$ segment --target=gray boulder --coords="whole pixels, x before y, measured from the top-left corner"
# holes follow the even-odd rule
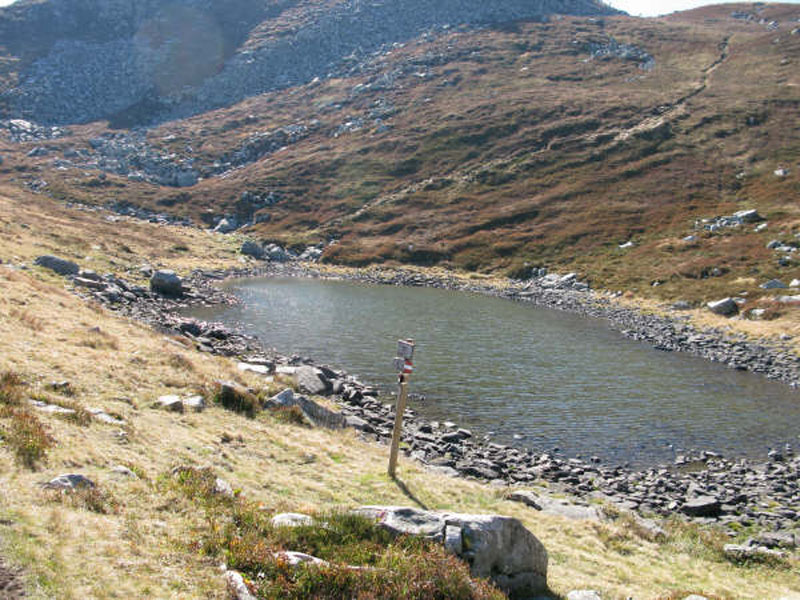
[[[258,259],[263,259],[266,253],[263,247],[259,244],[255,242],[250,240],[246,240],[242,245],[240,252],[244,255],[252,257]]]
[[[736,302],[732,298],[728,297],[720,300],[707,303],[707,308],[715,314],[723,316],[732,316],[738,314],[739,310]]]
[[[411,535],[425,537],[441,543],[450,551],[467,562],[474,576],[490,578],[500,589],[516,597],[534,594],[548,589],[546,583],[548,555],[542,543],[516,519],[497,515],[472,515],[452,513],[438,513],[411,508],[386,506],[369,506],[356,509],[356,513],[377,520],[382,527],[397,535]]]
[[[265,248],[265,252],[268,259],[272,261],[279,262],[284,262],[288,261],[293,257],[285,249],[275,244],[271,244]]]
[[[174,271],[168,270],[159,270],[154,273],[150,280],[150,287],[153,292],[163,295],[176,297],[183,295],[183,284],[182,280]]]
[[[300,366],[295,373],[295,378],[299,389],[302,392],[314,395],[322,395],[329,391],[331,387],[330,383],[324,375],[319,370],[309,366]]]
[[[198,395],[194,395],[188,397],[183,400],[183,405],[188,408],[194,412],[201,412],[205,410],[206,406],[205,400],[203,396]]]
[[[75,262],[49,255],[43,255],[35,259],[34,264],[51,270],[60,275],[65,276],[71,275],[72,276],[77,275],[80,271],[80,267]]]

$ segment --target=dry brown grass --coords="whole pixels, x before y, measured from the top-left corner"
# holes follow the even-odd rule
[[[127,422],[124,428],[95,422],[87,426],[46,414],[39,417],[55,440],[43,472],[32,472],[17,465],[9,449],[0,446],[0,473],[5,491],[0,498],[0,533],[8,559],[27,570],[31,598],[227,598],[217,565],[192,550],[192,543],[208,524],[200,513],[177,505],[158,483],[161,475],[178,465],[210,467],[249,500],[271,510],[321,511],[367,504],[399,504],[471,512],[497,512],[520,518],[543,541],[550,553],[550,582],[554,591],[562,594],[574,588],[599,589],[607,599],[673,597],[680,589],[725,598],[779,598],[800,587],[796,572],[735,566],[700,551],[698,544],[647,542],[620,522],[600,525],[541,514],[503,499],[505,490],[427,472],[418,464],[401,459],[399,473],[412,498],[385,474],[387,449],[361,441],[352,430],[338,433],[288,423],[266,411],[251,419],[213,405],[203,414],[173,414],[150,408],[154,399],[168,390],[187,395],[225,378],[256,389],[265,387],[258,377],[239,373],[231,361],[188,350],[178,352],[164,336],[100,310],[63,291],[64,281],[43,271],[19,272],[0,267],[0,325],[4,332],[0,372],[15,371],[25,382],[24,394],[45,393],[48,382],[69,380],[75,393],[68,401],[117,414]],[[38,490],[41,482],[65,472],[81,472],[98,483],[101,497],[53,497]],[[50,223],[45,216],[40,227],[20,232],[14,243],[0,237],[0,254],[30,258],[42,252]],[[134,224],[131,232],[100,226],[92,242],[108,246],[121,237],[157,238],[163,228]],[[58,215],[63,231],[78,227],[86,216],[34,198],[29,210]],[[97,349],[81,343],[93,326],[116,342],[116,348]],[[19,305],[45,322],[44,332],[35,331],[9,313]],[[197,260],[227,264],[227,241],[216,246],[217,257],[207,245]],[[126,465],[140,476],[130,480],[111,473],[114,465]],[[0,203],[20,216],[26,211],[2,195]],[[107,259],[94,253],[93,263]],[[184,256],[182,268],[192,266]]]

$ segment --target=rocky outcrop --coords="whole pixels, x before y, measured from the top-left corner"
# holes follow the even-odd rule
[[[185,116],[234,103],[253,95],[343,73],[349,60],[370,54],[382,46],[410,39],[437,27],[507,22],[522,19],[542,19],[552,14],[601,15],[619,12],[595,0],[505,0],[487,3],[480,0],[443,0],[433,3],[417,0],[369,2],[342,0],[329,4],[326,10],[305,13],[291,21],[287,16],[290,11],[300,12],[300,2],[288,0],[265,4],[240,0],[210,3],[199,0],[177,0],[166,5],[156,0],[51,0],[44,2],[22,2],[0,11],[0,39],[13,55],[25,57],[17,85],[0,96],[13,115],[45,123],[87,122],[110,117],[141,123],[168,117]],[[270,31],[270,23],[257,27],[264,19],[283,19],[282,27],[271,28],[276,32],[252,36],[252,30]]]

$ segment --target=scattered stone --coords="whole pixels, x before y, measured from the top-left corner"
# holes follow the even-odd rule
[[[789,173],[788,169],[783,168],[779,168],[774,171],[774,175],[778,177],[786,177]]]
[[[89,408],[88,410],[93,416],[97,420],[103,423],[117,426],[125,424],[124,420],[118,418],[111,415],[107,413],[103,410],[98,408]]]
[[[215,480],[214,493],[228,497],[234,497],[234,491],[231,485],[225,480],[218,477]]]
[[[781,281],[782,280],[776,279],[772,279],[760,285],[761,289],[783,289],[787,288],[786,284]]]
[[[78,489],[94,488],[96,487],[95,483],[85,476],[81,474],[63,474],[51,480],[43,485],[44,488],[49,489],[72,491]]]
[[[106,289],[107,285],[105,282],[89,279],[82,277],[73,277],[73,283],[77,286],[84,287],[96,290],[102,290]]]
[[[725,316],[732,316],[738,314],[739,310],[737,303],[732,298],[728,297],[720,300],[707,303],[707,308],[712,312],[718,315]]]
[[[468,562],[474,576],[491,578],[500,589],[515,596],[538,593],[547,589],[546,579],[548,556],[543,544],[516,519],[495,515],[471,515],[451,513],[437,513],[411,508],[384,506],[369,506],[356,509],[356,513],[376,519],[382,527],[396,535],[412,535],[428,538],[443,544],[450,540],[446,547],[452,551],[461,550],[457,555]]]
[[[737,211],[733,216],[741,222],[744,223],[754,223],[759,222],[765,219],[760,215],[756,209],[746,209],[748,210]]]
[[[534,510],[541,511],[542,509],[541,498],[533,492],[525,490],[520,490],[509,493],[505,498],[510,501],[522,503],[529,507],[533,508]]]
[[[291,527],[308,526],[313,525],[314,521],[310,516],[298,513],[282,513],[274,516],[271,520],[271,524],[275,527]]]
[[[180,397],[176,395],[166,395],[158,398],[155,406],[172,412],[177,412],[184,413],[184,404]]]
[[[75,262],[49,255],[44,255],[36,258],[34,264],[51,270],[62,276],[77,275],[80,271],[80,267]]]
[[[27,400],[31,406],[35,409],[42,412],[53,414],[68,415],[72,415],[77,414],[75,410],[37,400]]]
[[[153,292],[166,296],[177,297],[183,295],[183,284],[182,280],[174,271],[168,270],[159,270],[154,273],[150,280],[150,287]]]
[[[682,599],[685,600],[709,600],[706,597],[694,594],[692,594]]]
[[[113,474],[132,479],[139,479],[138,475],[133,471],[129,468],[123,465],[117,465],[112,467],[111,471]]]
[[[320,566],[328,565],[328,562],[304,553],[291,551],[284,551],[275,553],[275,557],[286,562],[291,567],[297,567],[301,565],[310,564]]]

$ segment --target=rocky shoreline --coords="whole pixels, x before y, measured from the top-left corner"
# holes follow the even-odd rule
[[[470,283],[455,277],[440,277],[404,270],[375,269],[335,274],[326,273],[308,263],[284,262],[228,271],[195,271],[173,290],[152,287],[158,274],[145,265],[136,276],[150,278],[151,290],[115,275],[99,276],[70,266],[69,273],[78,294],[166,333],[185,337],[200,350],[240,358],[242,369],[271,374],[295,375],[301,368],[313,374],[314,386],[299,386],[307,393],[332,396],[339,404],[344,418],[336,423],[357,429],[366,440],[388,445],[394,420],[394,405],[378,400],[378,391],[343,372],[299,356],[285,356],[264,349],[258,340],[216,323],[205,323],[177,314],[190,306],[229,304],[238,301],[217,287],[223,279],[259,276],[286,276],[347,279],[376,284],[435,287],[486,294],[607,319],[631,338],[644,340],[665,350],[687,351],[793,384],[798,382],[798,360],[765,347],[697,331],[681,322],[614,306],[608,299],[594,297],[573,277],[543,277],[523,283],[511,282],[507,287]],[[601,458],[564,458],[553,453],[489,443],[454,423],[426,421],[409,408],[404,415],[403,453],[446,475],[476,478],[500,486],[544,486],[553,491],[578,499],[566,513],[583,519],[598,515],[592,504],[600,500],[648,516],[669,517],[673,515],[703,523],[724,525],[732,537],[745,530],[759,533],[745,547],[736,546],[738,553],[794,550],[800,543],[800,486],[800,458],[790,446],[770,452],[765,461],[730,460],[710,451],[686,453],[673,463],[642,470],[602,464]],[[545,501],[530,493],[517,493],[509,496],[539,510]]]

